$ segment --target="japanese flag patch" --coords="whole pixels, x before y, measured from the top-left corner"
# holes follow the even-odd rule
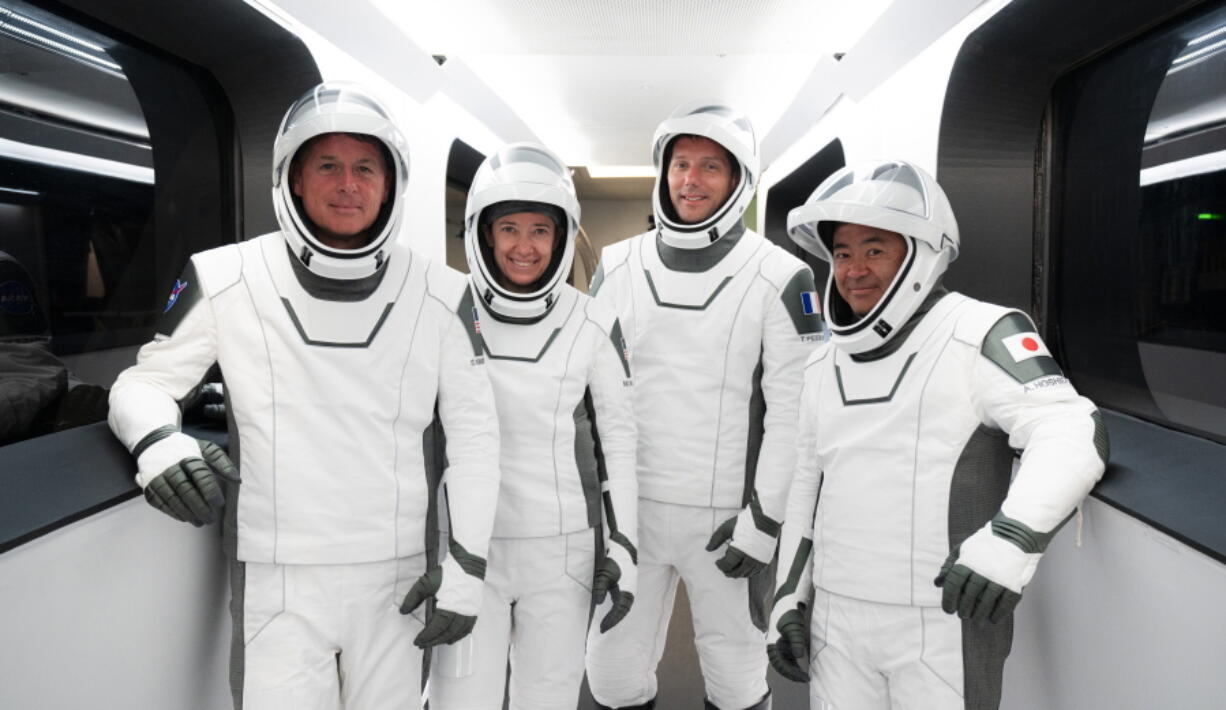
[[[1035,332],[1023,332],[1004,337],[1001,342],[1015,362],[1019,363],[1040,356],[1052,357],[1050,352]]]
[[[820,302],[815,291],[805,291],[800,293],[802,312],[806,315],[815,315],[821,312]]]

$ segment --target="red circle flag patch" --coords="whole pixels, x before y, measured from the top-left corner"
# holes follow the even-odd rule
[[[1016,333],[1003,338],[1001,342],[1015,362],[1019,362],[1035,357],[1046,356],[1050,357],[1050,353],[1042,342],[1037,333],[1031,332]]]

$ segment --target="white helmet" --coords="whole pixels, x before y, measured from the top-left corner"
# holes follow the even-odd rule
[[[825,312],[833,344],[850,353],[867,352],[885,343],[918,309],[958,253],[960,241],[956,220],[946,195],[934,179],[918,167],[904,161],[885,161],[841,168],[818,186],[805,204],[790,211],[787,222],[789,235],[798,245],[832,265],[825,293]],[[898,233],[906,238],[907,255],[886,292],[869,313],[860,318],[839,294],[835,285],[831,243],[835,229],[842,223],[858,224]]]
[[[508,145],[488,157],[477,170],[469,191],[465,215],[465,237],[466,257],[475,293],[492,313],[511,321],[529,321],[538,319],[550,311],[571,270],[574,252],[574,243],[580,221],[580,208],[569,169],[557,155],[538,144],[523,142]],[[499,283],[500,270],[494,261],[493,250],[483,234],[483,226],[507,212],[541,212],[554,218],[556,230],[551,262],[530,292],[523,293],[506,288]]]
[[[705,247],[726,234],[740,221],[756,191],[759,169],[758,146],[752,125],[743,113],[712,101],[698,101],[681,105],[657,127],[653,141],[653,163],[656,170],[656,183],[653,195],[653,208],[658,229],[665,243],[676,248],[693,249]],[[681,135],[694,135],[710,139],[725,148],[734,157],[739,173],[737,183],[726,201],[707,219],[695,224],[683,223],[676,214],[670,197],[667,175],[671,142]]]
[[[354,279],[368,277],[378,272],[386,262],[390,238],[397,233],[401,219],[403,195],[407,187],[408,163],[406,143],[385,107],[360,85],[344,82],[325,82],[310,90],[291,106],[283,119],[274,144],[272,194],[277,219],[291,252],[312,272],[330,279]],[[292,193],[290,171],[295,154],[310,138],[329,133],[346,133],[367,135],[379,139],[386,148],[385,156],[393,164],[388,166],[388,198],[370,229],[371,237],[366,245],[357,249],[334,249],[322,243],[314,234],[309,221],[303,213],[300,200]]]

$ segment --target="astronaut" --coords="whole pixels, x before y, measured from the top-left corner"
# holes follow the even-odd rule
[[[957,224],[946,196],[929,174],[906,162],[883,162],[842,169],[821,184],[806,203],[788,214],[789,234],[798,244],[832,265],[824,304],[832,338],[812,355],[805,369],[797,466],[783,527],[776,604],[771,619],[770,662],[780,673],[796,681],[809,678],[812,707],[867,710],[894,708],[998,708],[1004,660],[1012,642],[1012,612],[1051,538],[1103,473],[1108,441],[1097,409],[1071,387],[1025,314],[945,290],[939,281],[960,247]],[[1016,476],[1010,481],[1015,449],[1022,452]]]
[[[212,522],[224,510],[223,541],[230,558],[234,639],[231,678],[236,709],[417,707],[421,696],[422,645],[453,641],[471,629],[478,609],[498,486],[498,428],[470,293],[462,275],[425,260],[397,242],[408,171],[404,140],[384,108],[358,85],[326,82],[309,91],[288,110],[275,140],[272,195],[280,231],[194,255],[173,290],[153,341],[141,348],[136,365],[121,374],[111,392],[110,426],[137,459],[137,481],[154,507],[196,526]],[[234,466],[222,451],[180,432],[176,400],[189,391],[216,360],[227,382]],[[430,466],[443,456],[425,441],[436,409],[446,432],[448,468],[442,478],[452,517],[449,553],[439,566],[430,556],[437,478]],[[411,607],[432,595],[437,603],[431,616]]]
[[[757,187],[757,145],[751,124],[742,113],[710,101],[680,106],[655,132],[653,159],[658,172],[652,200],[657,229],[605,248],[592,286],[598,301],[615,306],[630,347],[639,440],[637,454],[640,549],[636,605],[619,626],[605,634],[591,633],[587,672],[593,695],[602,708],[652,708],[655,704],[658,666],[679,578],[686,581],[705,686],[707,707],[734,710],[770,708],[765,651],[766,606],[774,576],[764,571],[774,558],[795,458],[797,411],[803,363],[822,334],[813,277],[806,265],[744,226],[741,218]]]
[[[482,604],[470,651],[462,646],[439,650],[431,669],[430,706],[436,710],[501,710],[510,656],[509,708],[539,710],[574,710],[584,674],[584,654],[593,600],[613,599],[598,627],[606,631],[622,619],[634,602],[637,535],[634,420],[631,375],[618,320],[609,308],[568,285],[580,212],[569,170],[557,156],[539,145],[518,142],[493,153],[478,169],[468,196],[465,221],[466,255],[501,426],[501,486]]]

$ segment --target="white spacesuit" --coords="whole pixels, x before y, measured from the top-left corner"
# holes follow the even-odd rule
[[[686,580],[709,707],[731,710],[769,707],[764,636],[771,575],[761,571],[773,558],[795,459],[797,407],[803,362],[822,335],[812,274],[802,262],[742,225],[741,218],[755,190],[758,171],[757,148],[752,128],[744,115],[713,103],[680,107],[656,132],[654,160],[658,172],[653,204],[658,229],[605,248],[593,287],[597,300],[615,307],[629,343],[639,438],[637,457],[640,538],[639,591],[634,608],[620,626],[605,634],[591,633],[587,673],[595,699],[604,707],[654,707],[656,676],[678,580]],[[670,158],[675,142],[696,137],[725,149],[735,178],[727,197],[706,218],[688,222],[678,216],[669,182]]]
[[[1094,405],[1076,393],[1023,313],[945,291],[938,281],[959,250],[958,228],[945,194],[930,176],[908,163],[888,162],[843,169],[821,184],[806,203],[789,214],[789,232],[797,243],[830,263],[852,258],[845,246],[832,246],[839,225],[860,225],[901,235],[906,251],[894,277],[870,311],[858,315],[839,293],[833,267],[826,293],[826,313],[832,336],[810,359],[805,369],[797,468],[789,498],[780,551],[779,591],[771,622],[771,661],[780,672],[798,681],[809,675],[812,707],[866,710],[896,708],[997,708],[1003,664],[1011,643],[1011,612],[1049,540],[1102,474],[1106,457],[1106,434]],[[812,609],[811,641],[804,626],[804,608]],[[1016,477],[1010,482],[1015,450],[1022,451]]]
[[[412,645],[453,637],[439,624],[463,628],[477,612],[498,487],[498,428],[470,293],[462,275],[427,261],[396,242],[408,172],[403,139],[380,104],[355,85],[326,82],[306,94],[287,113],[275,142],[272,192],[281,231],[194,255],[172,293],[155,339],[140,350],[137,364],[120,375],[111,393],[111,427],[139,462],[137,480],[154,506],[197,525],[211,521],[219,505],[218,476],[225,479],[225,544],[232,558],[234,632],[232,678],[236,708],[408,707],[419,702],[422,653]],[[299,150],[337,135],[379,148],[389,184],[364,248],[339,250],[317,237],[318,224],[302,205],[311,195],[300,192]],[[453,536],[450,553],[430,578],[441,583],[430,629],[422,631],[424,614],[402,616],[397,606],[427,568],[436,512],[429,503],[440,480],[432,466],[442,457],[427,440],[436,408],[446,433],[448,467],[441,481],[449,495]],[[203,453],[196,440],[178,432],[180,399],[216,361],[224,373],[232,421],[230,451],[242,476],[210,445]],[[324,155],[319,170],[346,174],[331,200],[355,199],[355,182],[376,173],[370,164]],[[351,205],[339,211],[346,219],[359,209]]]
[[[466,250],[501,428],[501,485],[482,605],[470,648],[439,648],[431,673],[430,706],[436,710],[501,710],[510,658],[509,707],[514,709],[571,710],[577,705],[584,669],[583,659],[593,600],[593,580],[617,601],[602,625],[616,624],[634,600],[637,529],[634,462],[635,426],[630,395],[632,381],[618,322],[611,311],[568,285],[580,212],[569,170],[556,155],[535,144],[519,143],[505,147],[487,158],[474,177],[466,208]],[[506,227],[500,217],[531,214],[530,223],[552,234],[552,244],[509,248],[509,257],[529,262],[540,256],[540,273],[532,272],[520,284],[510,281],[495,258]],[[471,674],[462,672],[470,654]]]

